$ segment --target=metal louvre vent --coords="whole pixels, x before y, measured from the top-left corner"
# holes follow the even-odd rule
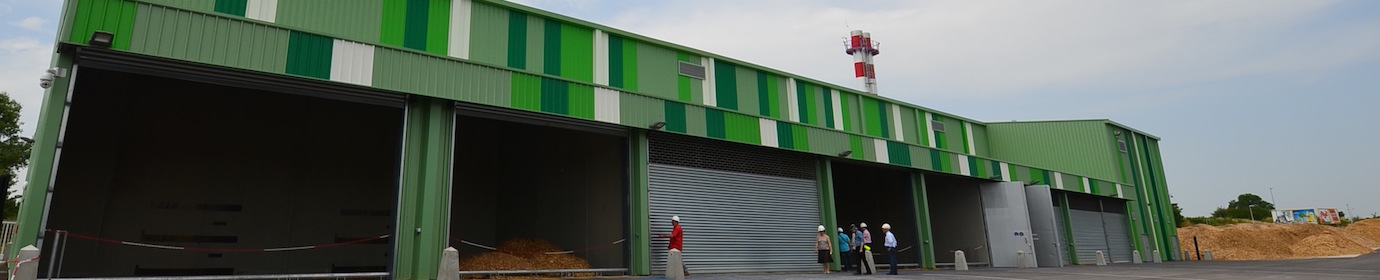
[[[703,80],[706,76],[706,70],[704,66],[683,61],[679,61],[679,74],[686,76]]]
[[[1127,145],[1125,140],[1118,139],[1118,147],[1119,151],[1124,153],[1127,152]]]
[[[649,163],[662,164],[755,174],[812,180],[816,178],[816,162],[814,157],[804,154],[798,154],[761,147],[665,133],[649,133]]]
[[[945,131],[945,124],[941,121],[931,121],[931,127],[932,127],[934,131],[943,132]]]

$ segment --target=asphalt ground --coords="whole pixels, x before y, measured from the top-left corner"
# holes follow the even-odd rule
[[[717,274],[693,275],[685,279],[705,280],[716,279],[932,279],[955,280],[1028,280],[1061,279],[1075,280],[1088,279],[1170,279],[1193,280],[1254,279],[1380,279],[1380,254],[1373,253],[1350,258],[1341,258],[1253,261],[1192,261],[1134,264],[1116,264],[1104,266],[1073,266],[1054,268],[1017,269],[1011,268],[977,268],[967,271],[941,270],[900,270],[900,275],[854,275],[850,272],[788,274],[784,273],[756,274]]]

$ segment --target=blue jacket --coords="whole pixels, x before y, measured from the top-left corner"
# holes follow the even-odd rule
[[[852,243],[851,240],[845,232],[839,232],[838,235],[839,240],[838,244],[840,252],[848,252],[849,248]]]

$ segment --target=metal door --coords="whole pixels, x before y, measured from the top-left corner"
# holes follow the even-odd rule
[[[1030,220],[1023,183],[1019,182],[994,182],[980,184],[980,190],[989,243],[991,267],[1016,267],[1018,263],[1017,252],[1022,251],[1026,253],[1026,262],[1031,265],[1038,265],[1035,255],[1035,248],[1032,242],[1032,234]]]
[[[1029,186],[1025,188],[1032,232],[1032,240],[1035,244],[1036,256],[1039,266],[1048,267],[1061,267],[1063,262],[1059,259],[1062,255],[1061,243],[1057,228],[1062,226],[1057,223],[1055,209],[1050,207],[1053,203],[1049,186],[1043,185]]]
[[[1105,252],[1109,258],[1108,262],[1122,263],[1131,262],[1134,248],[1131,242],[1126,214],[1103,212],[1103,218],[1106,237],[1110,252]]]

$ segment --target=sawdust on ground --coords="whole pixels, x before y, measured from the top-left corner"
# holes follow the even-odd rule
[[[497,251],[483,253],[466,257],[459,261],[460,271],[523,270],[589,269],[590,265],[587,261],[571,254],[547,254],[554,252],[563,252],[561,248],[545,240],[537,239],[510,239],[502,242],[496,247]],[[491,279],[528,279],[558,277],[592,277],[594,273],[565,273],[556,275],[466,275],[466,279],[486,278]]]
[[[1190,251],[1194,248],[1193,239],[1196,235],[1200,250],[1211,250],[1215,260],[1264,260],[1364,254],[1372,252],[1372,248],[1380,244],[1377,240],[1367,236],[1334,227],[1314,224],[1290,224],[1246,223],[1217,227],[1201,224],[1178,229],[1180,241],[1180,247]],[[1376,231],[1380,233],[1380,223],[1377,223]]]
[[[1371,240],[1375,241],[1371,247],[1380,247],[1380,219],[1366,219],[1347,226],[1346,231],[1356,235],[1369,238]]]

